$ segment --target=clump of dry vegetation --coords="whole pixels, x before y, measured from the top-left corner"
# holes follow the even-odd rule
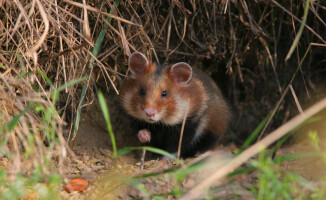
[[[231,130],[225,141],[242,144],[261,121],[271,112],[263,130],[259,132],[260,138],[267,132],[284,123],[297,113],[302,112],[306,106],[325,96],[325,56],[326,6],[323,1],[250,1],[241,0],[203,1],[198,0],[184,1],[175,0],[169,1],[129,1],[109,0],[105,1],[41,0],[26,1],[14,0],[0,0],[0,107],[1,131],[0,158],[7,174],[14,178],[20,172],[30,176],[30,170],[42,166],[47,166],[51,159],[60,164],[56,171],[60,172],[67,154],[74,156],[69,147],[77,133],[83,109],[95,101],[98,87],[109,93],[119,94],[119,86],[128,72],[126,61],[131,52],[140,51],[157,63],[185,61],[196,67],[201,68],[216,80],[233,108],[234,118]],[[42,174],[54,173],[47,167],[41,167]],[[27,160],[31,160],[28,165],[23,163]],[[289,54],[290,47],[295,51]]]

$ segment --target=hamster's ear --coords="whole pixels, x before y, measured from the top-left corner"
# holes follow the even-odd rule
[[[191,79],[192,75],[192,69],[190,65],[184,62],[180,62],[173,65],[170,70],[170,76],[173,81],[177,84],[184,84],[188,83]]]
[[[135,52],[131,54],[128,61],[128,64],[130,68],[131,73],[132,71],[133,76],[137,76],[136,77],[146,73],[149,71],[149,62],[147,58],[142,53],[138,52]]]

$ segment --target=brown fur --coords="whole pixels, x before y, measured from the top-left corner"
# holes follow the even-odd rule
[[[219,139],[226,130],[230,116],[230,112],[227,104],[222,96],[219,88],[211,78],[199,70],[193,69],[186,63],[179,63],[175,65],[171,65],[160,68],[156,64],[149,61],[141,54],[135,58],[131,57],[129,64],[133,73],[131,77],[127,78],[120,91],[120,96],[122,104],[128,113],[136,118],[140,119],[149,123],[154,123],[158,121],[152,121],[146,116],[145,111],[146,108],[154,109],[157,113],[158,118],[157,120],[167,125],[176,125],[182,123],[188,105],[189,105],[188,116],[199,123],[194,135],[193,142],[202,134],[208,133],[215,134]],[[167,92],[167,96],[162,96],[163,91]],[[141,66],[140,63],[147,63],[147,66]],[[142,94],[141,89],[145,90],[146,94]],[[141,59],[139,62],[137,59]]]
[[[126,107],[135,111],[137,110],[137,105],[141,104],[140,108],[143,109],[150,106],[156,109],[161,112],[165,106],[167,115],[164,116],[167,120],[172,117],[175,113],[176,109],[176,101],[171,94],[173,94],[179,97],[187,103],[189,99],[189,103],[190,107],[188,112],[188,116],[193,116],[197,114],[207,107],[208,97],[205,91],[205,89],[201,81],[193,77],[188,84],[184,85],[179,85],[173,82],[170,77],[168,73],[170,67],[167,67],[164,71],[162,76],[159,76],[157,80],[155,80],[153,74],[156,68],[156,65],[150,63],[149,67],[146,69],[146,73],[142,75],[140,79],[128,78],[123,85],[120,96],[121,96],[122,100],[126,94],[134,91],[135,87],[140,88],[145,88],[147,92],[152,94],[149,96],[143,97],[136,91],[125,107]],[[161,93],[163,90],[167,90],[168,94],[166,98],[161,98]],[[155,88],[151,87],[155,84]],[[161,120],[165,121],[164,119]]]

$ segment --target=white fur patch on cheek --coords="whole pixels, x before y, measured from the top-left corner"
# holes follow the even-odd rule
[[[162,111],[157,113],[157,114],[154,115],[153,119],[154,121],[158,121],[162,119],[161,118],[163,114],[164,111],[162,109]]]
[[[185,115],[188,104],[189,103],[178,96],[175,96],[175,109],[174,113],[167,113],[165,117],[164,115],[164,122],[167,124],[172,125],[177,124],[183,121],[184,115]]]

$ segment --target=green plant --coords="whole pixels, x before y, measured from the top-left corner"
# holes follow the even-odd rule
[[[3,163],[7,161],[7,165],[12,166],[11,169],[0,168],[0,199],[17,199],[29,197],[39,199],[60,199],[59,192],[62,182],[60,175],[55,171],[51,170],[52,166],[56,166],[56,161],[52,159],[55,151],[60,152],[65,151],[65,142],[63,137],[61,124],[58,120],[58,112],[55,108],[57,102],[59,98],[59,93],[66,88],[84,81],[87,77],[72,80],[63,85],[56,88],[45,74],[40,72],[28,72],[9,79],[2,78],[6,84],[0,85],[2,93],[8,101],[3,101],[4,103],[6,113],[2,112],[1,117],[12,118],[1,124],[0,131],[0,152],[3,154],[1,158]],[[50,87],[49,96],[42,96],[36,101],[30,101],[28,95],[33,92],[38,93],[38,89],[30,90],[27,84],[30,83],[25,78],[33,74],[40,74],[46,81]],[[14,84],[19,81],[19,87],[22,92],[21,99],[27,102],[24,106],[17,96],[11,91],[11,84]],[[63,159],[60,153],[57,159]],[[50,101],[44,101],[47,97]],[[29,171],[24,173],[20,171]],[[28,165],[24,166],[25,162]]]
[[[257,188],[251,187],[252,191],[256,194],[256,198],[259,200],[266,199],[302,199],[302,195],[300,188],[298,184],[302,184],[304,183],[301,177],[292,173],[283,171],[278,163],[277,165],[272,159],[266,157],[265,152],[261,152],[258,160],[251,161],[251,165],[258,171],[257,180],[258,178]]]

